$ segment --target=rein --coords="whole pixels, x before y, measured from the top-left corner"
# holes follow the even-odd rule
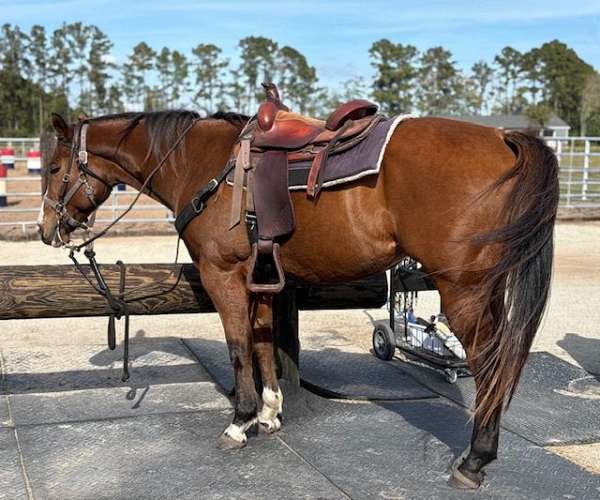
[[[129,380],[129,313],[128,302],[150,298],[162,295],[166,291],[162,291],[128,300],[125,290],[126,274],[126,266],[121,260],[117,261],[120,273],[118,293],[113,292],[104,277],[93,249],[93,243],[104,235],[131,211],[154,177],[185,138],[198,119],[195,119],[183,130],[177,139],[170,147],[142,184],[137,194],[124,212],[98,233],[92,236],[90,231],[93,226],[98,205],[94,197],[95,193],[87,179],[87,175],[99,180],[112,191],[113,187],[89,169],[86,141],[88,122],[83,120],[76,128],[77,141],[72,141],[68,172],[64,176],[58,200],[51,200],[44,194],[44,200],[56,211],[58,218],[57,233],[62,246],[70,249],[69,256],[77,270],[96,292],[105,298],[110,309],[107,333],[108,346],[110,350],[116,349],[116,339],[115,320],[119,320],[123,317],[125,321],[122,381]],[[83,185],[85,192],[94,207],[94,212],[90,215],[88,224],[77,221],[65,208],[68,203]],[[81,244],[75,245],[62,241],[60,234],[60,226],[64,223],[84,230],[87,236]],[[97,284],[93,283],[74,254],[85,247],[84,254],[88,261]],[[76,164],[79,174],[77,181],[69,188],[74,164]],[[179,265],[174,285],[170,289],[177,287],[182,275],[183,267]],[[178,265],[179,252],[181,236],[179,234],[177,242],[174,266]],[[129,293],[144,286],[129,289]],[[167,278],[160,282],[165,282]]]

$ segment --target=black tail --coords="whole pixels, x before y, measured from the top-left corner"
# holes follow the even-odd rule
[[[480,304],[484,304],[479,320],[477,336],[481,331],[480,357],[477,371],[479,391],[475,413],[484,423],[489,422],[495,412],[504,405],[508,406],[516,388],[524,364],[543,315],[549,294],[553,257],[553,232],[559,198],[558,164],[555,154],[540,139],[520,133],[514,132],[505,134],[505,141],[517,156],[514,168],[501,177],[494,185],[492,189],[498,188],[510,180],[514,180],[514,187],[505,201],[501,217],[508,222],[505,226],[475,238],[478,244],[499,244],[501,249],[500,259],[495,266],[486,271],[481,288]]]

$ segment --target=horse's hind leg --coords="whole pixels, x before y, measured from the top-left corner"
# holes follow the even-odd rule
[[[280,429],[281,425],[280,416],[282,410],[283,396],[278,384],[274,357],[273,338],[273,329],[272,296],[262,295],[256,297],[254,301],[253,328],[254,350],[262,381],[262,407],[258,414],[258,423],[268,432],[274,432]]]
[[[489,420],[485,423],[477,414],[473,420],[473,431],[470,445],[461,456],[456,459],[452,466],[450,483],[456,487],[471,489],[478,488],[483,480],[484,474],[483,468],[497,457],[498,442],[500,426],[501,409],[497,409]],[[478,352],[475,336],[479,314],[474,305],[476,304],[468,287],[461,288],[442,282],[438,283],[445,313],[453,331],[461,341],[465,350],[469,367],[474,374],[476,389],[476,401],[480,401],[483,389],[480,377],[477,372],[477,367],[486,362],[486,356]],[[486,325],[480,325],[479,342],[484,338],[486,331]]]
[[[250,297],[246,289],[244,277],[239,270],[224,271],[205,261],[201,261],[199,267],[203,284],[220,316],[224,329],[230,357],[233,366],[235,386],[235,404],[233,421],[225,430],[220,439],[220,448],[240,448],[244,446],[247,440],[246,431],[257,422],[257,395],[253,375],[253,349],[252,326],[250,322]]]
[[[460,488],[471,489],[478,488],[483,480],[485,475],[483,468],[492,461],[497,458],[497,454],[500,424],[500,411],[497,410],[492,420],[486,424],[482,424],[481,419],[476,416],[474,420],[473,431],[470,445],[461,456],[457,458],[453,465],[450,479],[450,483],[455,486]]]

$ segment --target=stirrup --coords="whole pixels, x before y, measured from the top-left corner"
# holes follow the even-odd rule
[[[282,291],[285,285],[285,277],[280,260],[279,251],[280,245],[277,243],[273,243],[271,255],[275,266],[278,278],[278,282],[274,283],[256,283],[254,280],[254,274],[256,267],[259,253],[258,248],[258,243],[252,243],[252,252],[250,264],[250,269],[247,275],[246,282],[248,290],[254,293],[265,293],[269,294],[274,293],[278,293]]]

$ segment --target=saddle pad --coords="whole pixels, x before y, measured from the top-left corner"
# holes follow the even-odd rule
[[[326,188],[357,180],[363,177],[379,173],[386,147],[397,126],[406,119],[415,117],[411,115],[399,115],[399,116],[379,122],[365,139],[349,150],[329,156],[323,175],[323,187]],[[288,168],[289,176],[289,190],[306,190],[308,177],[312,161],[290,163]],[[233,171],[227,177],[227,185],[233,185]]]

